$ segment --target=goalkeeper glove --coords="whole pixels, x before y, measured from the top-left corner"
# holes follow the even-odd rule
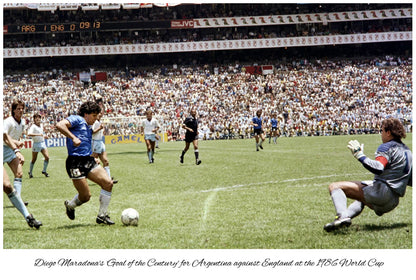
[[[360,144],[357,140],[350,140],[347,147],[349,148],[356,159],[361,159],[359,158],[365,157],[364,152],[363,154],[364,148],[364,144]]]

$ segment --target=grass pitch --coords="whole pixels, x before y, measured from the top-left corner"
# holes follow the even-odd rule
[[[109,209],[110,217],[117,223],[112,226],[96,225],[95,220],[99,205],[99,186],[90,182],[92,197],[89,202],[76,209],[76,219],[72,221],[66,218],[64,200],[73,198],[76,192],[65,170],[66,148],[50,148],[49,179],[42,175],[43,158],[40,154],[33,173],[35,178],[27,178],[31,153],[29,149],[23,151],[25,158],[22,198],[29,203],[29,211],[45,225],[39,230],[29,228],[19,212],[13,208],[7,196],[3,193],[3,249],[217,249],[397,249],[412,249],[412,188],[408,188],[405,196],[395,210],[379,218],[368,207],[353,222],[351,227],[327,234],[323,229],[324,224],[333,220],[335,212],[327,187],[332,181],[351,180],[370,180],[374,177],[354,158],[346,147],[348,140],[355,139],[365,144],[365,153],[372,157],[381,140],[379,135],[279,138],[277,145],[264,143],[264,149],[256,153],[254,139],[236,140],[200,141],[199,148],[202,165],[196,166],[192,146],[185,156],[185,164],[179,164],[179,156],[184,146],[184,142],[161,143],[156,151],[154,164],[148,164],[145,144],[107,144],[112,176],[120,181],[114,187]],[[131,207],[137,209],[140,215],[138,227],[125,227],[120,220],[121,211]],[[410,133],[404,142],[411,148],[412,138]]]

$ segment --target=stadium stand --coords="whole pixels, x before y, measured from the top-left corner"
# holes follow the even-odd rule
[[[152,5],[130,7],[119,4],[74,4],[60,5],[12,4],[4,6],[4,116],[8,116],[11,100],[16,97],[25,101],[27,122],[33,111],[40,112],[51,138],[57,136],[54,124],[74,111],[83,101],[94,98],[101,98],[105,101],[108,118],[127,118],[143,115],[146,108],[151,107],[158,116],[171,141],[179,139],[184,135],[179,125],[191,106],[197,106],[201,117],[201,136],[207,139],[222,139],[250,137],[249,121],[257,108],[263,108],[266,118],[275,110],[280,114],[280,136],[310,136],[378,132],[380,121],[388,116],[397,117],[405,123],[409,132],[412,128],[411,29],[412,25],[411,4],[303,4],[184,4],[172,7],[159,7]],[[128,134],[137,132],[137,122],[128,121],[107,126],[106,134]]]

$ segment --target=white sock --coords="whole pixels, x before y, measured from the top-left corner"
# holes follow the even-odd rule
[[[346,213],[345,213],[347,209],[347,198],[345,194],[342,189],[334,189],[331,193],[331,197],[336,210],[337,215],[338,215],[342,218],[344,218]]]
[[[346,211],[346,216],[352,218],[353,218],[359,215],[363,210],[365,206],[363,202],[357,201],[357,200],[350,204],[350,205]]]
[[[113,193],[101,189],[99,201],[100,201],[100,206],[98,215],[100,216],[105,215],[107,214],[107,210],[111,199],[111,194]]]
[[[73,209],[83,204],[83,202],[81,202],[78,198],[78,194],[76,194],[73,199],[69,202],[68,206]]]
[[[107,173],[111,180],[110,166],[109,168],[109,166],[105,166],[104,169],[105,169]]]
[[[16,191],[19,195],[20,196],[21,196],[22,184],[22,178],[15,178],[13,184],[13,186]]]

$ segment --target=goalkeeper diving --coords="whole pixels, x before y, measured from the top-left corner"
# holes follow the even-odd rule
[[[334,221],[325,225],[324,228],[328,233],[341,227],[351,226],[351,219],[359,215],[367,205],[371,209],[379,216],[393,210],[399,203],[399,198],[404,196],[407,185],[412,186],[412,152],[401,140],[406,137],[406,131],[399,119],[390,118],[382,121],[380,133],[382,142],[375,153],[375,160],[371,159],[364,154],[364,145],[355,140],[351,140],[347,146],[357,160],[368,170],[375,175],[373,181],[345,181],[330,183],[329,190],[336,212],[336,216]],[[354,200],[348,207],[347,205],[347,197]]]

